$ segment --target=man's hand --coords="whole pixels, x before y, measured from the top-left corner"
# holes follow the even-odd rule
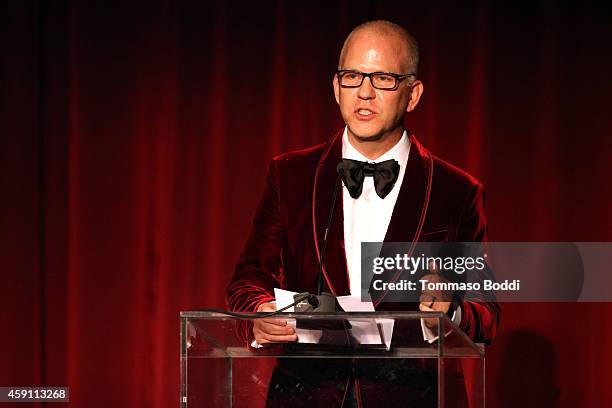
[[[433,290],[425,290],[421,293],[419,309],[424,312],[429,311],[433,311],[447,313],[452,303],[453,291]],[[422,280],[433,283],[443,283],[448,282],[439,272],[435,267],[435,263],[431,263],[429,267],[430,274],[423,276]],[[424,320],[427,327],[432,330],[436,330],[438,325],[439,319],[437,318],[429,318]]]
[[[280,318],[266,318],[262,319],[254,319],[253,331],[255,338],[258,344],[292,342],[297,340],[297,336],[293,328],[287,325],[287,320]],[[277,309],[273,303],[264,303],[258,307],[257,312],[273,312]]]

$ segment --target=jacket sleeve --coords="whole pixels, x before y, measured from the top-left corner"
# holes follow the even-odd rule
[[[489,344],[495,336],[500,322],[501,310],[496,301],[493,293],[488,293],[484,292],[467,292],[459,304],[462,310],[462,317],[460,326],[470,338],[477,342],[482,342]],[[481,251],[486,251],[488,238],[486,218],[484,214],[485,195],[484,188],[480,183],[474,186],[466,198],[459,220],[456,238],[456,242],[482,242]],[[475,278],[481,281],[485,279],[493,279],[493,275],[489,265]]]
[[[226,305],[229,310],[244,312],[254,312],[262,304],[274,300],[274,287],[281,287],[282,273],[281,252],[285,229],[282,223],[280,213],[280,202],[277,161],[272,160],[268,167],[267,177],[263,195],[257,208],[245,247],[236,265],[234,275],[226,290]]]

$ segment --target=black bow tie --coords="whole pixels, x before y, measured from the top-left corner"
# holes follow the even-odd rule
[[[337,172],[342,179],[352,198],[356,199],[361,195],[362,191],[364,178],[371,175],[374,179],[375,190],[378,196],[384,199],[391,191],[399,175],[400,166],[398,162],[392,159],[377,163],[371,163],[348,159],[342,159],[337,168]]]

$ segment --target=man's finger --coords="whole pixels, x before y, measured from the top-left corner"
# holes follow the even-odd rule
[[[266,303],[260,304],[256,311],[259,312],[267,313],[276,311],[276,307],[275,303],[270,302]]]
[[[279,318],[263,318],[265,319],[260,319],[260,321],[270,324],[278,326],[287,326],[287,322],[285,319]]]
[[[425,312],[433,312],[434,310],[429,306],[422,303],[419,306],[420,311]]]
[[[424,318],[422,319],[427,327],[432,330],[436,328],[439,322],[438,323],[438,318]],[[435,311],[435,310],[422,303],[419,306],[420,311],[425,312],[431,312]]]
[[[289,326],[285,326],[268,323],[263,321],[258,323],[256,329],[264,333],[272,334],[277,335],[288,335],[296,333],[293,328]]]
[[[255,337],[256,341],[260,344],[273,343],[292,342],[297,340],[297,334],[287,335],[279,335],[263,334]]]
[[[260,305],[257,310],[257,312],[261,312],[266,313],[274,312],[276,311],[276,307],[274,303],[268,302],[270,303],[265,303]],[[288,322],[284,319],[280,318],[265,318],[260,320],[268,323],[277,325],[282,326],[286,326]]]
[[[432,307],[433,303],[437,300],[435,294],[428,292],[423,291],[420,296],[419,301],[423,304],[429,305],[429,307]]]
[[[438,301],[437,302],[429,303],[420,303],[419,307],[421,311],[431,311],[442,312],[447,313],[450,309],[452,302]]]

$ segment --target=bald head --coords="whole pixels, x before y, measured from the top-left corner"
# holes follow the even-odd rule
[[[378,39],[391,41],[398,47],[397,51],[402,60],[402,65],[403,73],[413,73],[417,74],[419,58],[418,44],[414,37],[402,27],[396,24],[386,20],[372,20],[364,23],[353,29],[346,39],[340,53],[338,69],[343,69],[344,60],[348,49],[357,41],[365,41],[374,39]]]

